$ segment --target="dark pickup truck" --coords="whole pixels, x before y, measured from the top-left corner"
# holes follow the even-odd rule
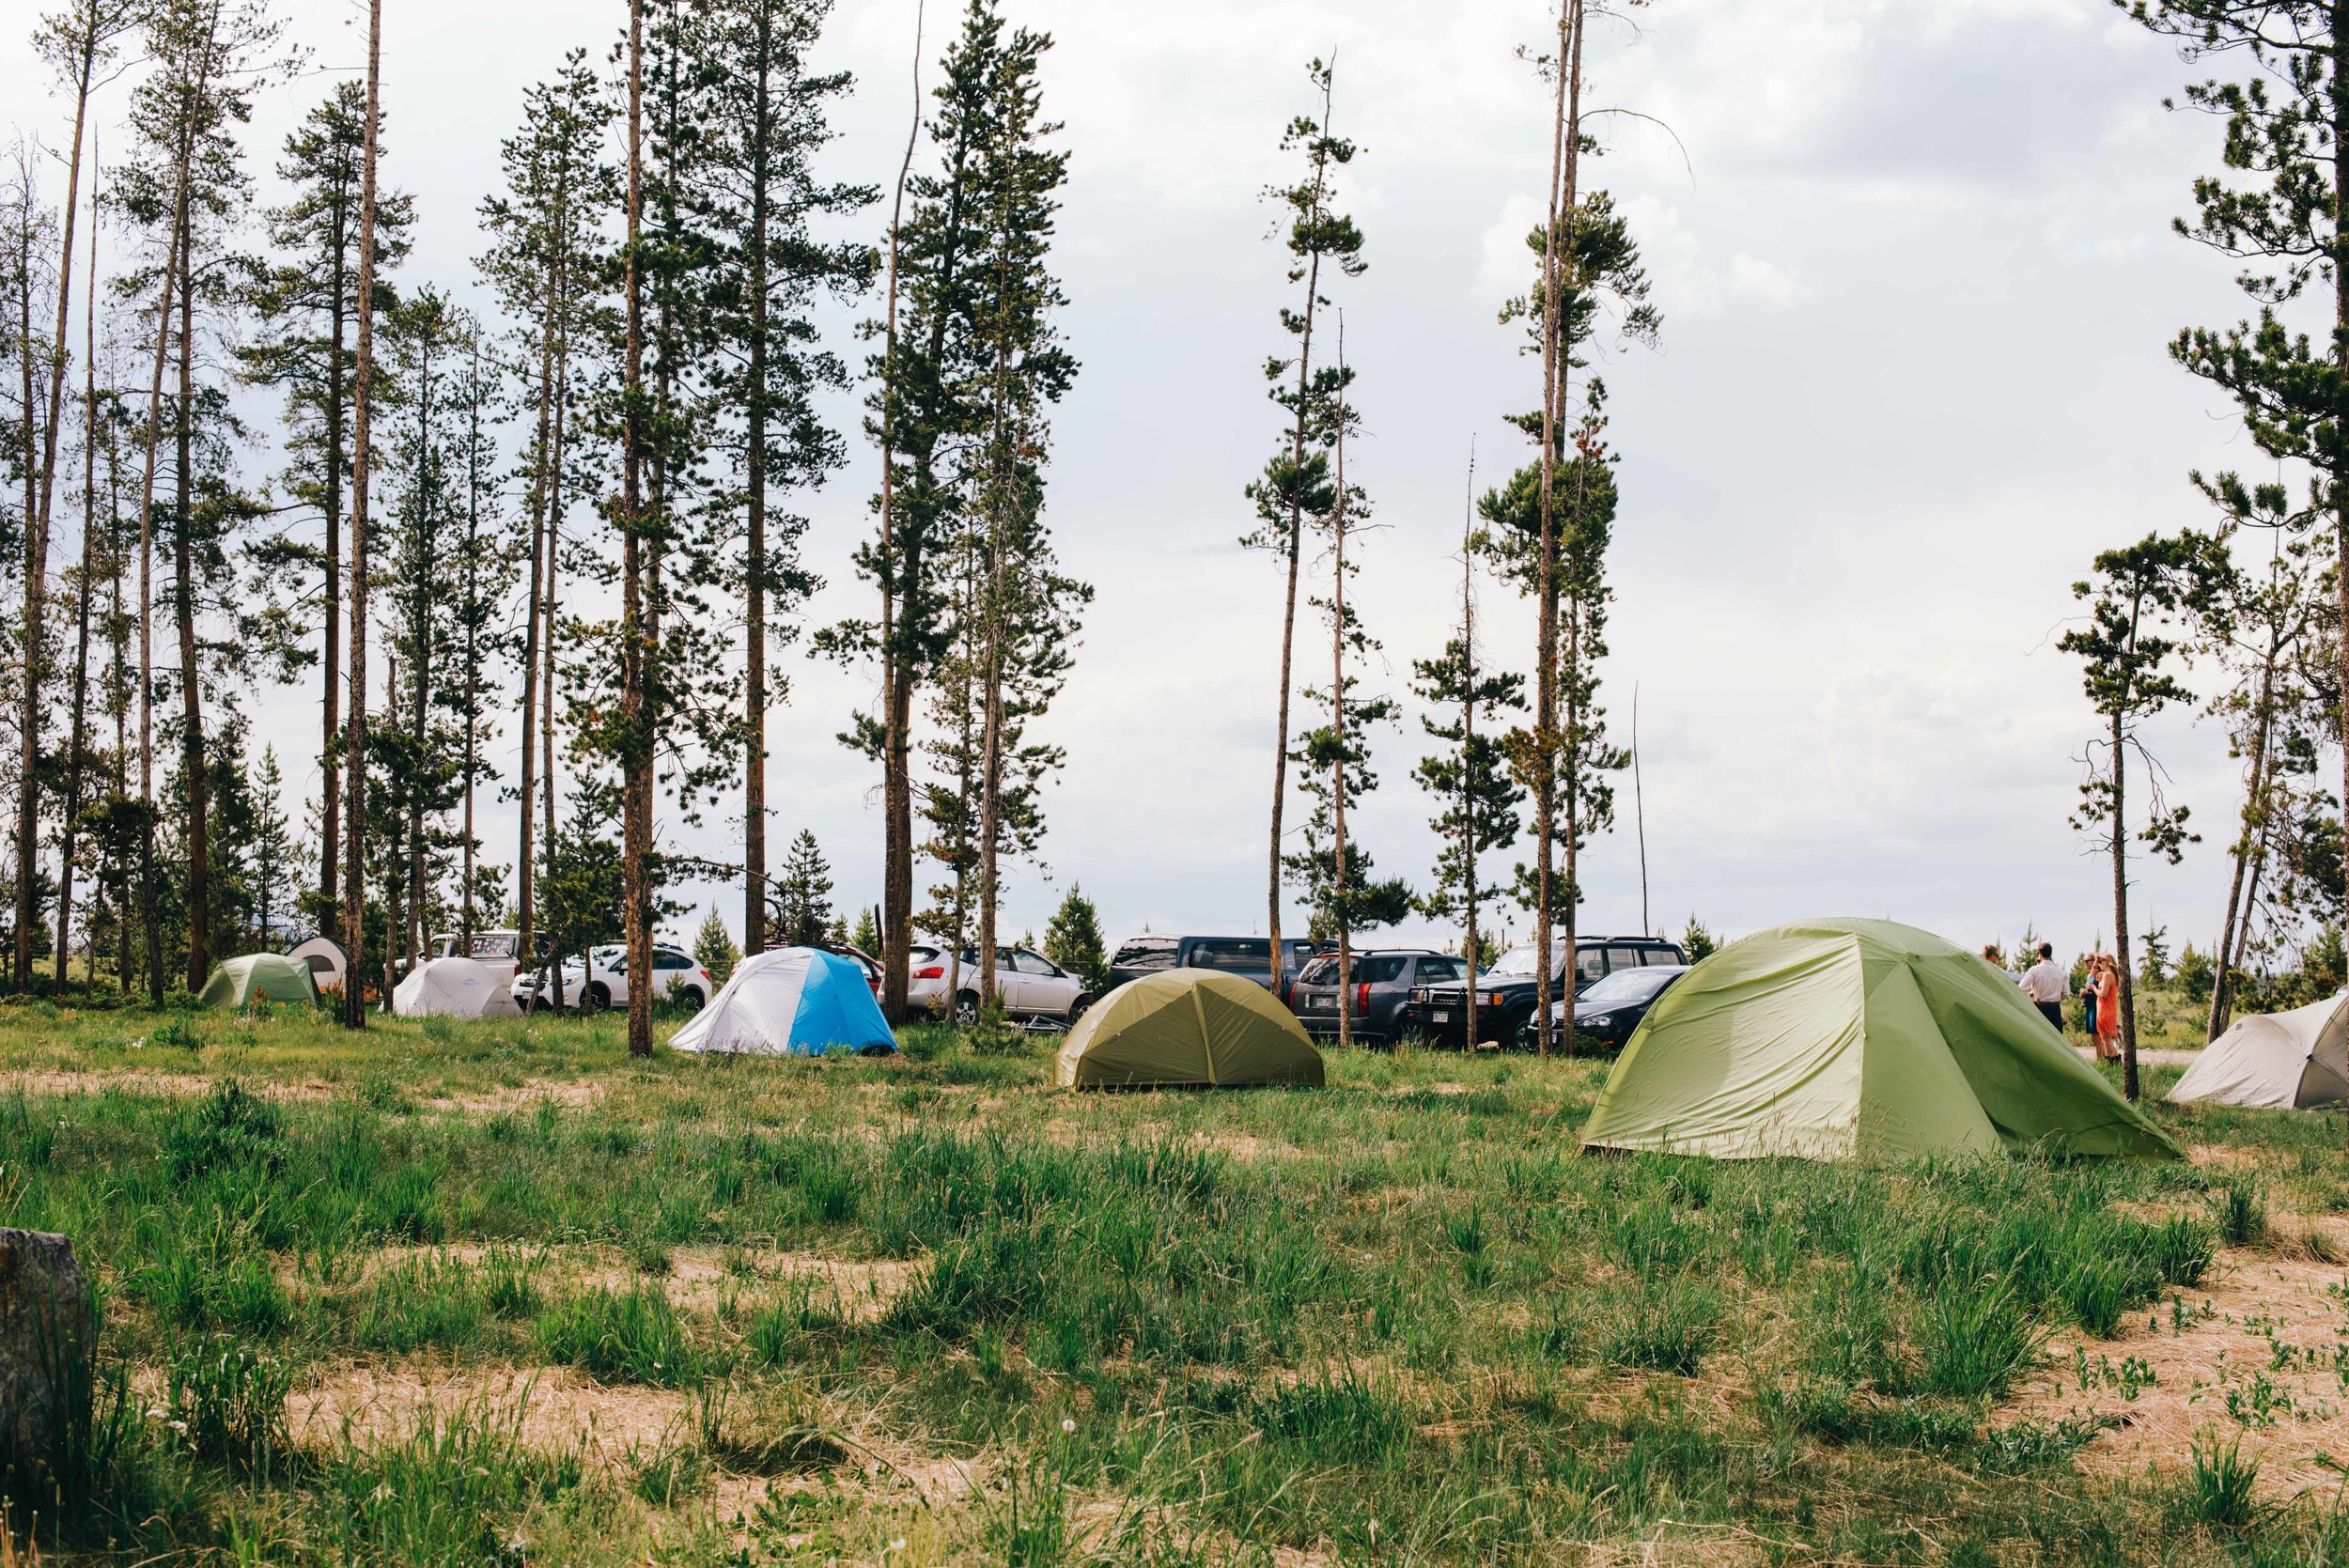
[[[1514,1048],[1536,1005],[1535,946],[1526,942],[1511,949],[1474,981],[1477,993],[1476,1042]],[[1580,937],[1576,944],[1573,988],[1577,993],[1610,973],[1636,968],[1687,963],[1681,949],[1668,940],[1646,937]],[[1398,1015],[1397,1032],[1421,1037],[1435,1045],[1466,1046],[1466,986],[1451,985],[1414,988]],[[1564,945],[1562,938],[1554,942],[1549,1001],[1556,1002],[1566,997]]]

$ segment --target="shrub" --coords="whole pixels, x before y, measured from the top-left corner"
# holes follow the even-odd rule
[[[2230,1178],[2214,1194],[2220,1237],[2229,1245],[2240,1247],[2255,1246],[2265,1238],[2269,1226],[2269,1218],[2264,1190],[2254,1179]]]
[[[272,1173],[282,1165],[284,1155],[283,1119],[275,1106],[252,1094],[235,1079],[225,1079],[174,1121],[162,1139],[162,1152],[174,1181],[181,1183],[221,1169],[250,1168]]]
[[[1636,1293],[1620,1300],[1605,1327],[1600,1348],[1602,1358],[1614,1365],[1694,1375],[1718,1335],[1721,1312],[1720,1296],[1713,1289],[1683,1281],[1646,1283]]]
[[[1999,1398],[2037,1358],[2046,1333],[2034,1325],[2013,1287],[2002,1280],[1992,1280],[1966,1288],[1943,1289],[1925,1298],[1910,1326],[1921,1355],[1920,1383],[1924,1392],[1958,1398]]]
[[[703,1361],[661,1289],[639,1287],[622,1296],[600,1289],[567,1300],[538,1316],[533,1334],[547,1359],[576,1366],[595,1378],[682,1388],[699,1379]]]
[[[513,1529],[534,1503],[555,1500],[580,1484],[583,1466],[577,1453],[544,1457],[522,1445],[518,1416],[492,1420],[483,1412],[462,1408],[452,1412],[426,1412],[406,1435],[362,1448],[351,1437],[321,1465],[320,1485],[330,1498],[323,1514],[340,1539],[342,1560],[386,1563],[463,1563],[519,1568],[526,1560]]]
[[[2259,1467],[2258,1458],[2243,1454],[2239,1436],[2221,1448],[2215,1432],[2205,1427],[2194,1439],[2188,1470],[2181,1484],[2178,1501],[2188,1518],[2220,1534],[2237,1534],[2248,1529],[2257,1516],[2256,1488]]]
[[[291,1382],[291,1367],[285,1359],[261,1353],[226,1335],[210,1335],[172,1356],[166,1372],[170,1423],[197,1456],[257,1475],[266,1475],[275,1457],[287,1452],[285,1403]]]

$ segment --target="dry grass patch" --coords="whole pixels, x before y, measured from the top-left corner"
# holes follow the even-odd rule
[[[2078,1417],[2106,1421],[2108,1429],[2080,1452],[2083,1468],[2112,1475],[2177,1470],[2187,1462],[2196,1435],[2209,1427],[2224,1444],[2240,1436],[2245,1453],[2260,1457],[2262,1491],[2278,1498],[2339,1485],[2339,1474],[2321,1462],[2325,1456],[2349,1454],[2349,1278],[2341,1266],[2281,1255],[2229,1250],[2200,1291],[2179,1294],[2130,1317],[2121,1334],[2108,1341],[2068,1333],[2050,1341],[2045,1367],[2006,1413],[2054,1421]]]

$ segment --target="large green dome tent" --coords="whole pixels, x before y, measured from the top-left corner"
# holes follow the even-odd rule
[[[1279,1083],[1318,1086],[1325,1080],[1321,1053],[1293,1016],[1254,981],[1217,971],[1185,968],[1159,971],[1128,983],[1106,994],[1071,1029],[1057,1056],[1056,1082],[1073,1088],[1211,1087]]]
[[[1887,921],[1832,918],[1787,924],[1743,939],[1709,956],[1660,998],[1623,1050],[1582,1133],[1586,1147],[1741,1157],[1786,1156],[1826,1159],[2039,1149],[2059,1157],[2180,1157],[2177,1147],[2073,1050],[2007,979],[1979,958],[1927,932]]]
[[[317,1005],[319,1000],[312,970],[304,961],[275,954],[260,953],[231,958],[216,967],[197,999],[198,1005],[209,1008],[242,1006],[257,997],[279,1002]]]

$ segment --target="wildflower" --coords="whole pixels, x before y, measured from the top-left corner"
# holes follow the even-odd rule
[[[903,1551],[907,1545],[907,1540],[904,1536],[891,1539],[888,1547],[889,1552],[896,1552]]]
[[[1064,1418],[1061,1423],[1061,1428],[1064,1434],[1073,1434],[1076,1430],[1076,1423],[1073,1419]]]

